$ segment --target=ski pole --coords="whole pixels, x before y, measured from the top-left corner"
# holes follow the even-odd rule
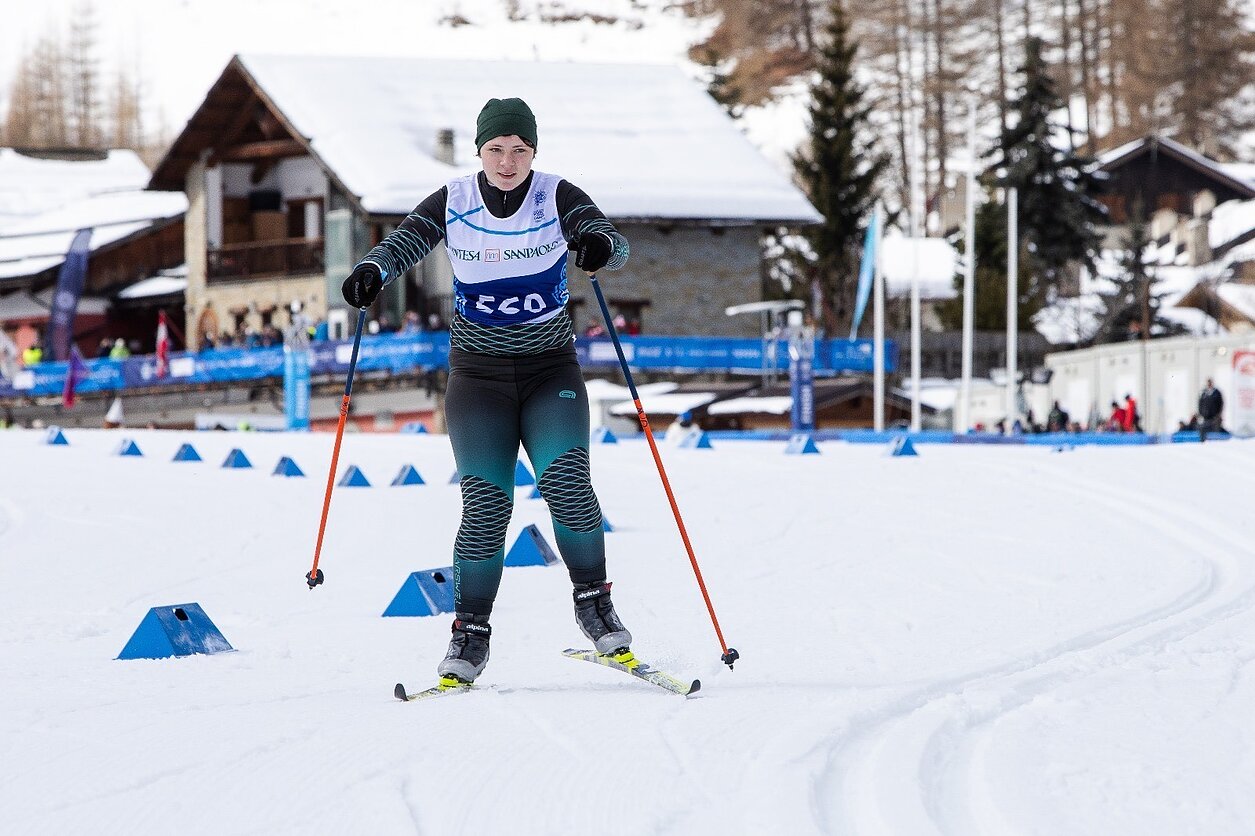
[[[661,480],[672,510],[698,584],[707,608],[722,651],[721,661],[732,669],[734,662],[739,659],[739,653],[726,644],[689,538],[667,476],[645,412],[623,351],[605,299],[595,274],[590,274],[590,280],[618,358],[637,411],[638,419],[653,456]]]
[[[352,386],[367,309],[362,306],[357,320],[350,362],[344,394],[342,400],[331,462],[311,570],[305,577],[310,590],[324,582],[324,574],[318,567],[319,559],[323,540],[343,433],[348,413]]]

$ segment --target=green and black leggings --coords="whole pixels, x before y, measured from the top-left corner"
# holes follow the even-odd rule
[[[453,348],[450,352],[450,373],[445,403],[448,430],[459,474],[464,509],[454,548],[455,592],[458,611],[490,616],[502,574],[506,533],[513,507],[515,470],[521,442],[532,464],[540,493],[550,508],[557,547],[575,584],[605,579],[604,538],[600,508],[590,480],[588,398],[574,348],[567,346],[526,356],[492,356]]]

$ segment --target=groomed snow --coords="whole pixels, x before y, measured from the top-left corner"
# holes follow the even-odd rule
[[[640,440],[593,448],[594,477],[613,532],[606,537],[616,601],[642,656],[704,685],[687,701],[616,673],[562,658],[558,650],[583,643],[570,616],[569,586],[561,567],[507,569],[494,618],[493,656],[477,693],[406,706],[390,696],[395,680],[427,685],[447,640],[449,618],[380,618],[408,572],[447,565],[459,513],[451,453],[444,436],[348,436],[340,465],[357,464],[377,487],[335,490],[322,561],[327,585],[305,588],[332,440],[328,435],[131,432],[144,458],[113,457],[123,432],[69,431],[70,447],[48,447],[34,431],[0,432],[0,679],[1,803],[5,833],[913,834],[1245,834],[1255,819],[1255,533],[1249,491],[1255,443],[1235,442],[1132,448],[921,447],[918,459],[889,458],[881,447],[823,443],[821,456],[784,456],[784,443],[717,442],[713,450],[664,450],[668,471],[726,635],[744,659],[727,672],[646,447]],[[114,661],[150,606],[198,602],[239,652],[156,661]],[[507,542],[533,521],[553,542],[542,504],[520,489]],[[403,463],[415,463],[427,486],[385,487]],[[280,455],[293,455],[307,479],[268,476]],[[225,471],[217,465],[238,444],[257,468]],[[180,442],[196,444],[204,463],[171,463]]]

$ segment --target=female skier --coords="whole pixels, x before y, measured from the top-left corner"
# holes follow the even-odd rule
[[[455,618],[448,652],[437,668],[440,676],[471,684],[482,672],[489,658],[490,616],[503,571],[505,537],[513,505],[514,475],[520,442],[526,450],[552,517],[557,545],[573,581],[575,613],[580,629],[603,655],[626,651],[632,638],[614,611],[606,578],[602,516],[590,479],[588,398],[574,348],[573,325],[565,307],[569,297],[566,274],[568,249],[575,253],[575,266],[589,273],[619,269],[627,262],[629,245],[581,189],[558,176],[531,169],[537,150],[536,118],[523,99],[490,99],[478,115],[475,140],[483,171],[454,179],[421,202],[398,228],[360,260],[342,286],[345,301],[358,308],[371,305],[384,285],[402,276],[443,238],[453,266],[455,312],[451,326],[450,371],[445,402],[447,427],[460,477],[462,517],[454,545]]]

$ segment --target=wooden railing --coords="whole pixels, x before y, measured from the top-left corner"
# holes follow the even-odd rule
[[[207,252],[208,265],[207,277],[210,282],[322,272],[324,268],[324,240],[320,238],[296,238],[273,241],[227,244]]]

